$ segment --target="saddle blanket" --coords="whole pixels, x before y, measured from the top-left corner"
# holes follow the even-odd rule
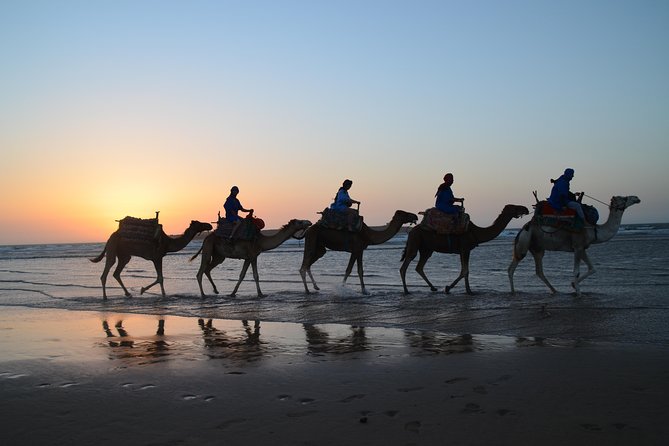
[[[248,217],[241,220],[240,226],[235,233],[234,239],[245,240],[252,240],[258,237],[260,231],[265,225],[264,221],[261,219],[253,217]],[[214,232],[217,236],[225,238],[230,238],[234,225],[233,223],[229,222],[224,218],[220,218],[217,222],[217,227]]]
[[[348,214],[345,212],[341,212],[335,211],[329,208],[326,208],[321,212],[322,216],[320,220],[316,223],[325,228],[348,231]],[[357,212],[353,224],[353,232],[358,232],[362,229],[363,219]]]
[[[534,219],[539,225],[560,228],[576,232],[580,232],[584,227],[584,221],[578,217],[575,210],[568,208],[561,210],[556,210],[546,201],[540,201],[535,206]],[[599,214],[596,208],[593,206],[581,204],[585,216],[588,223],[592,225],[596,224],[599,218]]]
[[[462,234],[467,230],[470,219],[469,215],[465,212],[461,212],[457,214],[451,214],[445,213],[435,208],[431,208],[423,212],[423,218],[420,224],[425,228],[438,233],[439,234]]]
[[[127,216],[119,221],[119,227],[118,231],[121,236],[126,239],[150,241],[154,241],[159,239],[162,232],[162,225],[159,224],[157,218],[147,219],[143,219]]]

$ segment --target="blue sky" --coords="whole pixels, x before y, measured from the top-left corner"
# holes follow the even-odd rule
[[[369,224],[386,224],[396,208],[416,212],[433,205],[434,192],[445,172],[454,172],[456,196],[462,196],[474,223],[488,226],[506,203],[532,205],[532,190],[546,197],[551,183],[567,166],[577,170],[571,187],[607,202],[614,195],[638,195],[643,202],[627,212],[622,222],[668,222],[669,101],[669,1],[145,1],[3,1],[0,5],[0,191],[0,243],[17,243],[104,240],[121,216],[150,216],[159,208],[168,231],[180,232],[191,219],[213,220],[233,183],[241,188],[240,199],[275,228],[294,218],[316,219],[346,177],[355,181],[350,195],[362,202],[361,211]],[[47,212],[50,230],[36,222]]]

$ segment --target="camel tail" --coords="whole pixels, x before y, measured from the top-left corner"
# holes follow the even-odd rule
[[[107,248],[106,244],[105,247],[102,252],[101,254],[94,258],[89,259],[91,262],[96,263],[100,262],[104,257],[106,253]]]
[[[191,257],[189,261],[190,262],[192,262],[195,258],[199,257],[198,256],[202,251],[202,247],[201,247],[196,254]]]

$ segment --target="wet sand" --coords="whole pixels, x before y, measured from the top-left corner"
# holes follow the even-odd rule
[[[448,334],[439,332],[341,326],[233,321],[5,307],[0,318],[0,407],[3,444],[149,445],[168,444],[386,445],[435,444],[476,445],[557,444],[665,444],[668,433],[666,400],[669,395],[669,360],[665,346],[621,343],[596,343],[570,340]]]

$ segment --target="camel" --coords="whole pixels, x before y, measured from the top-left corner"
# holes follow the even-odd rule
[[[466,231],[461,234],[439,234],[424,228],[420,225],[414,228],[409,232],[404,252],[401,259],[403,262],[400,268],[400,273],[405,294],[410,294],[406,284],[406,272],[409,265],[419,252],[419,259],[416,270],[429,286],[432,292],[437,291],[424,272],[424,266],[434,251],[445,253],[460,254],[461,270],[459,275],[450,285],[445,287],[446,295],[463,278],[465,279],[466,293],[470,295],[473,294],[469,282],[469,261],[471,251],[480,244],[494,239],[503,231],[511,220],[530,213],[525,206],[507,204],[491,226],[484,228],[479,227],[470,222]]]
[[[534,258],[536,275],[547,285],[553,295],[557,290],[552,286],[544,275],[542,261],[545,251],[557,251],[574,252],[574,265],[572,286],[575,290],[576,297],[581,295],[580,283],[595,272],[594,268],[586,252],[587,248],[592,244],[602,243],[611,239],[618,231],[624,211],[629,207],[641,201],[637,196],[613,196],[610,203],[608,220],[602,225],[586,226],[579,232],[571,232],[567,230],[550,227],[543,227],[537,224],[534,219],[525,225],[515,237],[513,252],[513,260],[508,268],[508,272],[511,288],[511,293],[515,294],[513,276],[518,263],[530,252]],[[581,260],[587,265],[588,270],[584,275],[580,275],[580,264]]]
[[[194,260],[202,252],[201,265],[196,276],[202,297],[206,297],[202,284],[202,277],[205,273],[213,288],[215,294],[219,293],[210,273],[216,266],[220,264],[227,258],[243,259],[244,263],[237,284],[229,297],[234,297],[240,285],[244,278],[248,268],[251,264],[257,291],[258,297],[263,297],[259,284],[259,277],[257,269],[257,258],[262,252],[274,249],[299,231],[307,229],[311,225],[311,221],[292,219],[277,232],[271,236],[259,235],[255,240],[228,239],[212,233],[206,237],[201,248],[190,260]]]
[[[157,275],[157,279],[149,285],[141,288],[140,295],[159,283],[164,298],[165,292],[163,284],[162,259],[167,253],[180,251],[185,248],[196,235],[204,231],[212,230],[211,224],[197,221],[191,221],[190,225],[181,236],[172,238],[166,235],[162,230],[157,240],[147,241],[123,238],[118,231],[113,232],[107,242],[104,249],[100,255],[90,260],[95,263],[100,262],[106,253],[106,262],[101,278],[103,293],[103,299],[107,300],[106,283],[108,273],[118,258],[118,264],[113,275],[121,286],[126,297],[132,297],[123,283],[120,276],[121,272],[133,256],[138,256],[153,262]]]
[[[307,294],[311,293],[306,283],[306,274],[308,274],[315,290],[319,290],[310,269],[313,264],[326,253],[326,249],[349,252],[351,253],[348,265],[343,280],[344,284],[352,271],[353,266],[357,261],[357,269],[363,295],[368,293],[364,285],[362,260],[364,250],[370,245],[376,245],[384,243],[397,234],[402,226],[407,223],[415,223],[418,218],[415,214],[397,210],[392,219],[384,230],[373,230],[363,223],[361,231],[351,232],[323,227],[319,223],[306,230],[305,239],[305,245],[302,265],[300,269],[300,273]]]

